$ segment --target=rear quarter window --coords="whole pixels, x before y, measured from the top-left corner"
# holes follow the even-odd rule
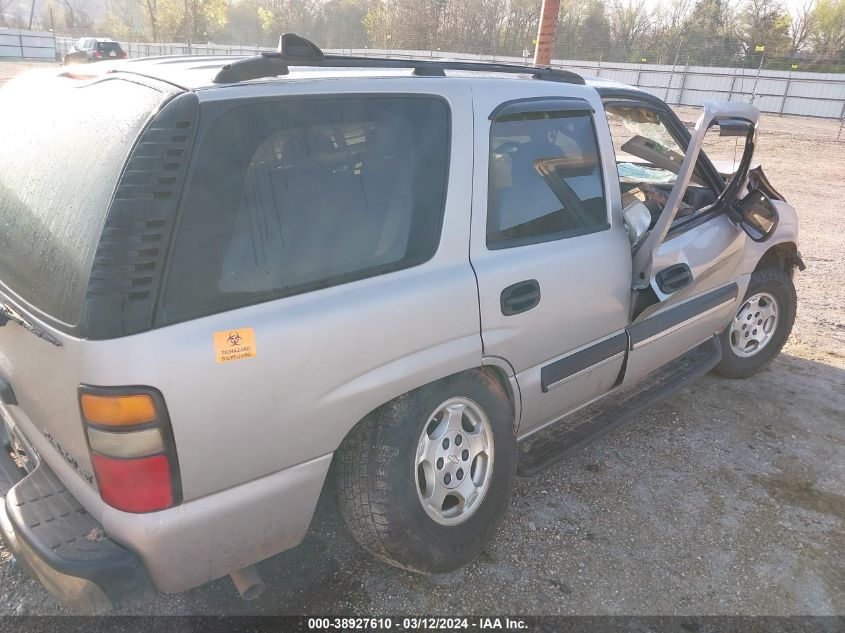
[[[214,119],[201,140],[173,250],[163,304],[165,321],[170,322],[377,275],[422,263],[434,254],[439,240],[448,172],[449,112],[445,102],[435,97],[399,96],[347,96],[275,100],[236,107]]]

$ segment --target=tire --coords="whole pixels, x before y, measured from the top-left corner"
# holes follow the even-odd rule
[[[459,568],[474,559],[492,537],[506,509],[515,473],[516,457],[514,414],[500,384],[483,372],[474,370],[455,375],[401,396],[377,409],[356,425],[336,454],[339,504],[344,520],[358,542],[376,558],[406,570],[425,573],[443,573]],[[449,483],[462,489],[476,485],[476,480],[486,482],[483,494],[474,496],[475,501],[452,505],[461,498],[457,493],[445,498],[440,510],[434,509],[436,496],[450,490],[444,483],[452,471]],[[424,445],[423,455],[442,450],[448,437],[456,461],[443,452],[420,466],[416,465],[418,453]],[[492,449],[485,456],[481,432],[466,433],[474,421],[482,429],[485,417],[488,423],[485,438],[492,439]],[[450,431],[439,434],[447,418],[445,411],[460,413],[448,416],[450,421],[464,425],[463,431]],[[471,448],[480,451],[475,459],[464,458]],[[458,484],[459,471],[471,461]],[[432,490],[428,501],[423,498]]]
[[[752,376],[771,362],[779,353],[789,337],[795,320],[797,305],[797,296],[791,276],[782,270],[774,268],[764,268],[753,271],[743,303],[734,319],[720,336],[722,348],[722,360],[714,370],[721,375],[730,378],[744,378]],[[763,320],[771,311],[770,300],[774,301],[776,313],[774,324],[770,333],[766,335],[763,329],[767,322]],[[764,343],[754,346],[753,336],[767,336]],[[750,334],[752,342],[743,352],[743,344]],[[754,303],[756,298],[760,298],[760,305]],[[740,324],[746,329],[734,326]]]

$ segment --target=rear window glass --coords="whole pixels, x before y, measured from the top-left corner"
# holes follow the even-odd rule
[[[124,163],[140,131],[163,97],[161,93],[148,87],[120,80],[110,80],[82,87],[70,81],[37,74],[33,77],[20,77],[0,90],[0,243],[0,282],[32,307],[65,324],[74,325],[79,322],[95,250],[112,194]]]
[[[318,288],[411,266],[432,257],[439,239],[448,169],[449,115],[444,101],[429,97],[369,96],[287,100],[240,106],[216,118],[202,140],[174,250],[164,304],[168,321]]]
[[[110,51],[118,52],[122,52],[120,45],[116,42],[101,42],[97,44],[98,50],[105,52],[112,52]]]

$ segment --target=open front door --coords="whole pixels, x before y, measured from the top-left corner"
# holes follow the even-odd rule
[[[680,355],[723,329],[733,315],[737,300],[744,292],[747,279],[739,279],[739,268],[747,235],[739,228],[735,205],[737,197],[744,186],[753,151],[758,110],[749,104],[707,102],[690,138],[674,183],[654,224],[633,255],[632,282],[637,298],[629,328],[630,350],[624,381],[629,384],[635,382],[667,361]],[[696,213],[692,221],[678,218],[678,211],[689,197],[688,186],[697,179],[700,153],[707,133],[744,138],[744,150],[734,177],[717,193],[715,201]]]
[[[662,212],[656,223],[635,253],[633,263],[633,288],[644,288],[651,283],[658,295],[665,294],[655,282],[654,260],[657,250],[662,246],[675,219],[697,166],[705,135],[715,126],[720,127],[720,135],[746,136],[745,150],[736,173],[718,198],[714,206],[719,205],[729,206],[735,199],[746,178],[753,153],[759,111],[752,105],[741,103],[707,101],[694,129],[676,179]]]

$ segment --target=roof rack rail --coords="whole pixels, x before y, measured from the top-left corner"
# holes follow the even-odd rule
[[[579,74],[561,69],[489,62],[480,62],[436,60],[401,59],[382,57],[366,57],[324,54],[318,47],[308,40],[292,33],[281,35],[277,51],[246,58],[224,65],[213,79],[213,83],[228,84],[249,80],[289,74],[289,66],[374,68],[413,69],[413,75],[428,77],[443,77],[446,70],[488,72],[531,75],[534,79],[584,85],[585,81]]]

